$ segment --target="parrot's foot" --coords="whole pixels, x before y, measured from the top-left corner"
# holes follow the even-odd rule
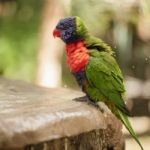
[[[89,100],[87,96],[81,96],[83,97],[78,97],[73,99],[74,101],[81,102],[87,102]]]
[[[91,105],[97,108],[98,110],[99,108],[99,107],[98,103],[95,102],[89,99],[88,99],[87,103],[90,105]]]
[[[90,105],[92,105],[98,108],[99,107],[98,104],[90,99],[89,98],[88,96],[84,96],[82,97],[78,97],[73,99],[74,101],[81,102],[85,102]]]
[[[73,101],[81,102],[85,102],[89,105],[91,105],[95,107],[103,113],[104,111],[104,110],[101,106],[101,104],[93,101],[87,96],[81,96],[83,97],[78,97],[73,99]]]
[[[100,102],[95,102],[90,100],[89,99],[88,104],[90,104],[95,107],[100,111],[102,112],[100,113],[104,113],[104,109],[101,105],[101,104],[98,103]]]

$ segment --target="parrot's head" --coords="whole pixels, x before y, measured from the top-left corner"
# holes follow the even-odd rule
[[[87,29],[83,22],[82,21],[79,17],[75,16],[76,17],[68,17],[60,20],[56,26],[56,27],[53,32],[53,36],[55,37],[59,37],[66,43],[70,43],[81,39],[81,40],[85,38],[85,37],[88,33]]]

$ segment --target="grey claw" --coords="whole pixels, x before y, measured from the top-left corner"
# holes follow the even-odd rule
[[[78,97],[73,99],[73,101],[82,102],[87,102],[88,101],[88,97],[86,96],[82,96],[84,97]]]

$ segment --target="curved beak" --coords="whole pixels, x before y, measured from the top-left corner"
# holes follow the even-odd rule
[[[60,37],[60,30],[56,29],[54,29],[53,34],[54,39],[56,37]]]

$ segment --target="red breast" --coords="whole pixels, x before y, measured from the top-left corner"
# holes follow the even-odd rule
[[[78,71],[82,71],[86,68],[85,67],[88,63],[89,59],[89,55],[88,51],[85,46],[84,41],[78,41],[76,42],[67,44],[66,47],[67,63],[67,64],[69,67],[72,73],[77,73]]]

